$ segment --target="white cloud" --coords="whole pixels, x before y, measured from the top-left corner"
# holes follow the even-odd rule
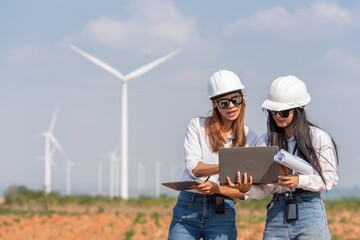
[[[308,39],[323,36],[338,34],[344,31],[346,27],[350,26],[353,17],[350,11],[342,7],[335,3],[320,2],[316,2],[306,7],[299,7],[292,12],[286,9],[282,6],[278,6],[273,8],[260,10],[256,12],[252,15],[246,18],[239,18],[234,22],[225,27],[225,32],[229,34],[243,30],[247,30],[271,33],[278,36],[287,39],[298,40]]]
[[[44,52],[42,49],[34,45],[30,44],[26,44],[26,45],[13,49],[12,49],[7,53],[6,58],[8,61],[16,63],[16,62],[20,62],[27,61],[30,59],[36,60],[37,58],[33,57],[40,52]]]
[[[317,63],[315,60],[313,67],[320,69],[324,69],[325,73],[321,74],[322,76],[327,75],[324,79],[326,79],[326,88],[329,89],[329,94],[336,96],[342,96],[346,98],[357,98],[359,94],[360,88],[360,83],[358,80],[360,76],[360,57],[356,55],[351,54],[340,49],[330,49],[324,53],[323,57],[318,59]]]
[[[90,38],[99,44],[105,47],[119,49],[125,49],[133,51],[148,52],[158,51],[160,49],[164,49],[168,50],[171,47],[177,47],[186,45],[186,43],[197,36],[195,24],[193,19],[189,17],[184,17],[176,8],[171,1],[165,0],[158,0],[154,1],[134,1],[131,6],[132,18],[125,20],[119,20],[104,16],[90,22],[86,25],[83,32],[85,36]]]
[[[340,70],[344,70],[353,71],[354,73],[359,71],[360,67],[360,60],[359,56],[355,56],[343,51],[339,49],[331,49],[325,53],[324,60],[324,62],[333,68],[337,68]]]
[[[22,69],[22,73],[26,73],[35,74],[33,73],[41,74],[45,72],[52,72],[58,63],[58,58],[54,57],[56,55],[54,51],[50,49],[32,44],[25,44],[25,45],[15,48],[9,50],[6,54],[4,58],[5,61],[11,64],[14,68],[18,69]]]

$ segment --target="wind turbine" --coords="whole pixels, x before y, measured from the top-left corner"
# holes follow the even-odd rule
[[[75,163],[71,161],[67,156],[66,158],[66,195],[71,195],[71,169],[75,164]]]
[[[44,156],[44,193],[48,195],[51,191],[51,166],[53,162],[54,149],[53,149],[51,145],[52,141],[55,137],[54,138],[53,132],[55,125],[58,113],[59,107],[57,106],[54,112],[53,112],[50,124],[48,130],[40,134],[40,136],[44,138],[45,145]]]
[[[178,49],[143,66],[125,75],[124,75],[116,69],[108,64],[97,58],[76,47],[72,45],[69,45],[69,48],[76,52],[103,69],[117,78],[122,81],[122,95],[121,102],[122,100],[121,112],[122,116],[121,123],[121,156],[122,162],[121,175],[122,179],[121,184],[121,197],[124,199],[128,199],[128,119],[127,88],[127,84],[128,80],[138,77],[144,74],[162,63],[182,51]]]
[[[113,198],[115,196],[119,196],[119,184],[117,180],[119,180],[119,159],[118,154],[119,146],[116,146],[110,153],[105,155],[105,157],[109,159],[109,170],[110,174],[109,183],[109,194],[110,198]],[[102,170],[102,166],[101,164],[101,168]]]
[[[142,161],[138,161],[137,164],[137,179],[138,195],[141,196],[143,195],[146,189],[146,168]]]
[[[45,162],[44,171],[44,190],[45,194],[49,194],[51,191],[51,166],[54,162],[53,161],[53,156],[55,152],[55,149],[58,150],[66,156],[61,146],[56,138],[53,133],[59,109],[58,105],[52,115],[51,121],[48,130],[42,133],[41,132],[41,137],[43,137],[45,141],[45,153],[44,158]]]
[[[66,161],[66,193],[67,195],[71,194],[71,169],[70,169],[73,164],[63,149],[59,142],[54,135],[53,131],[54,129],[58,114],[59,108],[59,104],[55,109],[52,115],[51,121],[48,130],[39,135],[44,138],[45,142],[44,169],[44,190],[45,194],[49,194],[52,191],[51,186],[51,166],[55,164],[53,157],[57,149],[61,154],[62,154]]]

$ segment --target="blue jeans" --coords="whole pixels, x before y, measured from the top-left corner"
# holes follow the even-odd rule
[[[331,239],[331,237],[328,226],[325,208],[319,193],[314,193],[308,192],[303,194],[296,194],[298,205],[298,210],[299,218],[300,219],[288,222],[285,217],[285,198],[284,194],[274,194],[272,201],[268,206],[266,224],[263,238],[267,240],[272,239],[277,240],[282,239],[313,240],[324,240]]]
[[[236,217],[235,204],[233,200],[225,199],[225,213],[220,214],[215,212],[215,197],[212,195],[204,195],[185,191],[181,191],[176,204],[173,210],[173,217],[170,226],[168,238],[170,240],[193,240],[202,238],[205,240],[211,239],[222,240],[235,240],[237,237],[237,232],[235,218]]]

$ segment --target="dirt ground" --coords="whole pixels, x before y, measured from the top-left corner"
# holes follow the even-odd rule
[[[114,211],[77,211],[73,210],[61,211],[57,213],[36,213],[32,212],[10,213],[0,214],[0,240],[10,240],[104,240],[121,239],[130,240],[144,239],[151,240],[166,239],[169,225],[171,220],[172,207],[168,207],[160,209],[155,207],[148,208],[140,207],[133,207],[135,208],[117,209]],[[360,210],[353,211],[347,210],[333,210],[327,212],[330,230],[332,234],[333,239],[360,239]],[[238,239],[254,240],[261,239],[264,226],[265,216],[265,210],[261,210],[244,208],[239,207],[237,217],[238,235]]]

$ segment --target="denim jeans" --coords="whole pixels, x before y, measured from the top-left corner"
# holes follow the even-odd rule
[[[263,238],[267,240],[273,239],[274,240],[284,239],[311,240],[323,240],[332,239],[328,227],[326,213],[324,205],[319,193],[306,193],[304,194],[296,194],[298,205],[298,210],[299,218],[300,219],[288,222],[285,217],[285,198],[284,194],[274,195],[272,201],[268,206],[266,224]]]
[[[237,232],[235,220],[236,214],[234,201],[225,198],[225,213],[220,214],[215,212],[215,197],[212,195],[206,195],[183,191],[179,194],[177,202],[173,209],[173,217],[170,226],[168,238],[170,240],[193,240],[202,238],[206,240],[214,239],[219,240],[235,240],[237,237]]]

